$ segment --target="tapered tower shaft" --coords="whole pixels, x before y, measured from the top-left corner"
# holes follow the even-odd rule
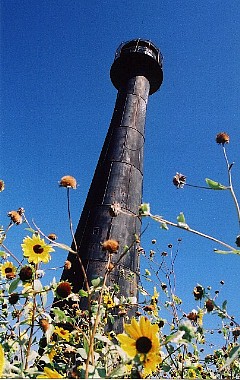
[[[112,261],[115,266],[109,275],[109,284],[117,283],[120,287],[120,295],[127,297],[137,297],[137,287],[139,272],[139,259],[136,251],[135,236],[140,234],[141,224],[138,213],[142,198],[144,133],[147,104],[149,95],[155,92],[160,86],[163,79],[160,52],[151,42],[138,39],[121,45],[117,51],[110,73],[113,84],[118,89],[118,93],[112,118],[83,210],[75,235],[78,251],[86,271],[89,282],[93,279],[105,274],[108,255],[102,248],[102,243],[110,238],[119,241],[119,248],[117,253],[113,254]],[[77,256],[70,253],[68,258],[72,263],[71,269],[63,271],[62,280],[68,280],[72,283],[74,293],[85,287],[84,279]],[[125,255],[121,255],[126,247],[131,247]]]

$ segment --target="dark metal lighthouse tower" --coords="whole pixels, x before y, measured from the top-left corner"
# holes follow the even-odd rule
[[[113,262],[117,262],[126,245],[131,247],[110,274],[110,284],[117,283],[120,287],[120,294],[126,297],[136,297],[139,272],[139,262],[135,244],[133,244],[135,234],[140,234],[141,222],[138,217],[138,211],[142,198],[143,162],[144,130],[148,97],[160,88],[163,78],[161,56],[159,49],[151,42],[147,40],[136,39],[120,45],[116,52],[115,59],[111,68],[110,74],[113,85],[117,88],[118,94],[111,122],[100,156],[81,217],[75,235],[78,251],[86,271],[89,282],[93,279],[104,275],[107,261],[106,253],[102,248],[101,243],[109,239],[119,240],[119,250],[113,257]],[[84,287],[84,278],[76,255],[69,253],[68,259],[72,262],[71,270],[63,270],[62,280],[68,280],[72,283],[74,293]],[[111,204],[118,204],[122,212],[115,214],[111,208]]]

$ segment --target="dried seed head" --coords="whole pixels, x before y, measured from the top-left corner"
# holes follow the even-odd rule
[[[210,312],[214,309],[214,304],[212,300],[208,299],[205,304],[207,311]]]
[[[197,313],[194,311],[190,312],[187,316],[187,318],[191,321],[196,322],[198,317]]]
[[[162,290],[166,290],[167,289],[167,285],[166,284],[162,282],[161,285]]]
[[[238,235],[235,242],[238,248],[239,246],[240,248],[240,235]]]
[[[2,192],[5,188],[5,184],[3,180],[0,180],[0,192]]]
[[[39,324],[43,332],[46,333],[50,326],[49,322],[47,321],[49,320],[42,318],[44,319],[40,319],[39,322]]]
[[[235,343],[240,335],[240,327],[239,326],[235,328],[232,332],[234,339],[234,341]]]
[[[193,292],[195,300],[201,300],[203,297],[204,293],[204,289],[201,285],[197,285],[194,289]]]
[[[17,211],[19,214],[20,215],[22,216],[24,214],[25,210],[23,207],[20,207]]]
[[[72,265],[72,263],[68,260],[66,260],[64,264],[64,269],[66,270],[70,270]]]
[[[230,139],[229,135],[225,132],[221,132],[217,134],[216,138],[216,142],[219,144],[225,145],[223,144],[228,143],[229,143]]]
[[[56,293],[59,298],[66,298],[70,295],[72,290],[71,288],[71,284],[69,282],[65,281],[63,282],[62,282],[58,285],[56,289]]]
[[[26,281],[30,281],[32,279],[33,275],[33,271],[32,267],[28,266],[23,266],[25,267],[22,267],[19,273],[19,275],[20,279],[24,282]]]
[[[159,328],[162,328],[163,327],[165,323],[164,320],[160,320],[158,323]]]
[[[63,187],[75,189],[77,188],[77,182],[75,178],[69,175],[65,175],[67,176],[63,176],[60,181],[59,184],[60,187]]]
[[[143,307],[143,310],[147,312],[151,312],[155,310],[155,307],[152,305],[147,305]]]
[[[178,188],[183,188],[186,182],[186,176],[182,174],[177,172],[175,176],[173,178],[173,184]]]
[[[113,253],[117,251],[119,248],[119,242],[118,242],[115,240],[109,239],[102,243],[102,248],[104,251],[108,251],[109,253]]]
[[[57,235],[54,233],[50,233],[48,236],[48,238],[54,241],[57,240]]]
[[[11,218],[12,222],[16,224],[17,225],[21,224],[22,222],[22,217],[19,213],[18,211],[9,211],[7,215]]]
[[[13,305],[17,303],[19,299],[19,295],[17,293],[13,293],[9,296],[8,300],[11,305]]]

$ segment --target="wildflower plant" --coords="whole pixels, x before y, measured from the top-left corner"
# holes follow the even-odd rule
[[[177,378],[198,378],[202,379],[239,378],[240,374],[240,327],[234,316],[229,314],[227,300],[220,302],[220,296],[224,291],[224,280],[219,283],[220,288],[214,291],[209,285],[196,283],[192,290],[192,300],[194,307],[185,304],[178,294],[178,281],[175,270],[182,243],[179,237],[176,244],[159,245],[157,237],[152,238],[150,251],[140,245],[141,237],[135,236],[133,240],[144,267],[138,285],[139,301],[120,295],[118,284],[108,285],[108,279],[111,272],[124,256],[129,254],[129,247],[125,247],[119,254],[118,262],[114,264],[113,256],[120,248],[118,237],[101,242],[108,259],[104,275],[89,282],[84,267],[78,254],[71,217],[70,192],[77,189],[77,180],[73,177],[68,175],[61,178],[58,186],[66,188],[68,219],[74,249],[63,243],[59,243],[55,233],[45,234],[34,222],[29,223],[24,208],[8,212],[9,224],[0,230],[1,249],[0,254],[0,378]],[[46,285],[42,279],[49,269],[52,257],[59,251],[63,251],[62,260],[59,269],[71,270],[72,263],[63,256],[68,250],[77,256],[84,275],[86,287],[75,294],[69,281],[58,281],[54,278]],[[224,247],[223,251],[218,248],[217,253],[239,255],[239,235],[236,236],[236,247],[205,233],[192,229],[187,223],[184,213],[180,213],[174,222],[157,215],[152,215],[149,203],[143,203],[139,208],[139,218],[149,218],[160,224],[161,229],[166,231],[170,228],[182,229],[201,238],[213,241]],[[226,132],[220,132],[215,141],[222,146],[225,161],[227,165],[229,184],[223,185],[210,179],[206,179],[206,186],[189,185],[185,175],[177,173],[173,179],[173,183],[181,192],[187,186],[230,191],[240,221],[239,205],[233,188],[231,172],[233,164],[229,164],[225,146],[231,140]],[[20,228],[26,233],[17,255],[8,249],[9,229]],[[110,206],[110,212],[115,216],[123,212],[120,205],[116,202]],[[112,327],[117,319],[123,324],[123,331],[116,333]],[[131,318],[127,314],[127,309],[132,303],[136,303],[136,312]],[[217,335],[220,342],[217,348],[211,342]],[[81,299],[86,300],[87,307],[81,308]],[[1,191],[5,191],[4,183],[1,179]],[[132,277],[122,271],[119,275]]]

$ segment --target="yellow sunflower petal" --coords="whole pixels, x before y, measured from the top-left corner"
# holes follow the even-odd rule
[[[151,332],[150,327],[150,321],[146,318],[142,316],[140,319],[139,324],[141,332],[141,333],[142,336],[151,337],[149,336]]]
[[[141,336],[142,336],[141,330],[140,329],[139,324],[134,317],[131,321],[131,324],[124,324],[124,329],[126,332],[128,334],[134,339],[136,340],[137,339]]]
[[[0,345],[0,377],[2,376],[5,363],[4,351],[2,345]]]
[[[121,348],[131,357],[135,357],[137,353],[136,346],[136,341],[125,334],[119,334],[118,333],[117,338],[121,344]]]
[[[157,367],[162,361],[161,355],[160,354],[155,352],[156,353],[149,353],[146,357],[143,366],[143,376],[145,377],[152,374],[157,368]]]
[[[63,376],[59,374],[56,370],[53,370],[47,367],[44,367],[44,374],[42,375],[37,376],[37,378],[43,378],[52,379],[61,378],[59,379],[63,378]]]

